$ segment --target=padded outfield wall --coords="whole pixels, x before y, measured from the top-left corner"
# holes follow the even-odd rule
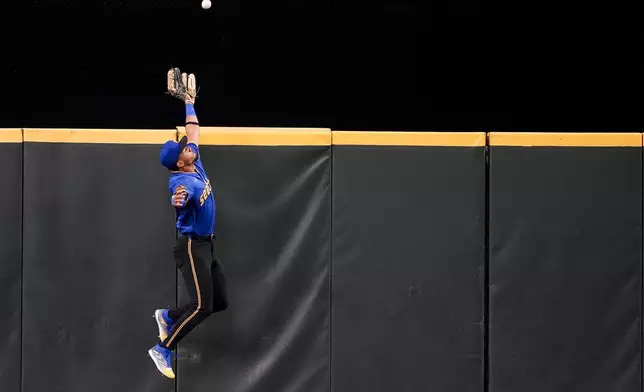
[[[152,316],[154,309],[174,305],[187,297],[171,256],[175,233],[165,170],[157,163],[160,144],[183,134],[183,130],[100,130],[28,129],[0,130],[0,161],[5,169],[0,207],[0,291],[5,316],[0,324],[0,383],[2,391],[213,391],[417,391],[440,390],[475,391],[641,391],[642,134],[548,134],[357,132],[314,129],[202,128],[201,152],[217,201],[217,251],[228,277],[230,307],[210,318],[178,346],[175,380],[164,379],[145,354],[158,334]]]

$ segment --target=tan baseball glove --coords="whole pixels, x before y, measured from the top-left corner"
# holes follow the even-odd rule
[[[193,103],[196,99],[198,90],[196,83],[196,78],[194,74],[181,73],[180,68],[171,68],[167,74],[167,93],[172,96],[183,101],[189,101]]]

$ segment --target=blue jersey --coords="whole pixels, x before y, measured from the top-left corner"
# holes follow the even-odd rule
[[[183,207],[177,207],[177,219],[176,226],[180,233],[185,234],[192,234],[202,236],[207,236],[213,234],[215,229],[215,202],[211,184],[207,176],[201,160],[197,159],[195,162],[195,172],[190,173],[177,171],[171,173],[169,180],[169,189],[172,195],[179,189],[187,192]],[[187,144],[199,157],[199,150],[197,146],[191,142]]]

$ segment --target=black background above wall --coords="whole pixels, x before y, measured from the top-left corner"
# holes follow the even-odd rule
[[[470,0],[387,0],[378,2],[359,0],[304,1],[300,0],[250,1],[214,0],[211,10],[202,10],[199,0],[112,0],[96,1],[66,0],[10,0],[3,3],[3,11],[8,13],[3,24],[2,59],[3,91],[0,127],[169,128],[183,122],[183,109],[164,94],[166,70],[172,65],[197,74],[202,90],[197,108],[202,124],[213,126],[316,126],[346,129],[525,131],[641,131],[642,76],[639,52],[642,37],[626,8],[614,11],[600,4],[558,4],[516,2],[504,4]]]

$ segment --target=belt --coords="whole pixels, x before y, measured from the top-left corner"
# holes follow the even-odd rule
[[[205,242],[213,240],[216,238],[216,234],[214,234],[203,236],[198,235],[194,234],[188,234],[180,234],[180,237],[187,237],[192,240],[195,241],[200,241]]]

